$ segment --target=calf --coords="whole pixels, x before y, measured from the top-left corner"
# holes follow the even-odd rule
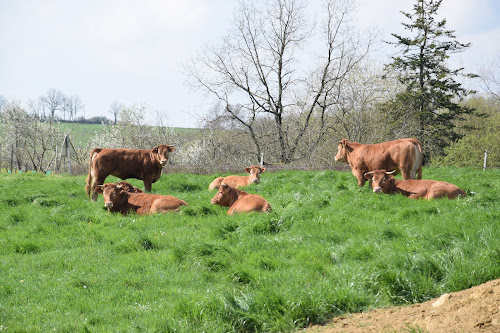
[[[404,179],[415,179],[418,173],[418,179],[422,179],[422,162],[423,158],[422,151],[422,146],[419,140],[411,138],[373,144],[362,144],[344,139],[339,142],[338,151],[334,160],[344,162],[350,165],[352,173],[358,180],[358,186],[363,186],[365,182],[364,174],[369,171],[382,169],[389,170],[395,170],[396,174],[401,172]]]
[[[263,212],[267,212],[271,210],[270,204],[262,197],[258,195],[245,192],[224,183],[219,186],[217,194],[211,199],[211,203],[226,207],[230,207],[227,214],[231,215],[236,212],[237,213],[254,211]]]
[[[169,154],[175,150],[174,146],[164,145],[160,145],[150,149],[115,149],[97,148],[93,149],[90,155],[89,170],[85,188],[88,196],[90,196],[92,201],[97,201],[97,194],[96,190],[98,185],[102,185],[108,176],[112,175],[124,180],[130,178],[135,178],[143,180],[146,193],[151,191],[151,184],[155,182],[160,178],[162,170],[169,158]]]
[[[266,168],[261,167],[257,165],[253,165],[244,169],[250,175],[246,176],[242,176],[234,175],[223,177],[219,177],[214,180],[209,186],[209,191],[219,187],[223,183],[235,187],[243,187],[254,183],[259,185],[260,181],[260,174],[265,172]]]
[[[373,192],[394,193],[399,193],[412,199],[417,199],[422,198],[429,199],[446,197],[449,199],[454,199],[460,196],[465,197],[466,195],[464,191],[455,185],[453,184],[442,181],[428,180],[402,180],[394,179],[393,174],[394,171],[388,172],[385,170],[377,170],[365,173],[364,177],[373,181]]]
[[[105,205],[109,211],[116,212],[126,215],[131,211],[133,211],[140,215],[169,212],[179,210],[180,206],[187,205],[184,201],[169,195],[164,195],[141,193],[130,193],[124,190],[120,185],[112,183],[107,183],[103,185],[98,185],[97,191],[103,194]]]

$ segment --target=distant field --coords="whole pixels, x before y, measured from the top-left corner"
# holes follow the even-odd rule
[[[210,200],[214,193],[207,190],[209,182],[219,175],[166,174],[153,186],[153,192],[173,195],[188,202],[189,206],[176,213],[152,216],[123,216],[106,212],[101,196],[98,202],[90,202],[84,192],[85,176],[26,174],[0,174],[0,331],[15,332],[290,332],[313,323],[320,323],[335,315],[375,308],[425,301],[447,292],[460,290],[500,277],[500,169],[483,170],[462,168],[423,168],[424,178],[449,181],[463,188],[469,196],[458,200],[413,201],[398,195],[376,195],[367,188],[358,189],[357,182],[350,172],[332,171],[284,171],[263,173],[261,184],[248,187],[246,191],[264,196],[273,207],[272,213],[226,216],[227,208],[210,205]],[[136,186],[143,187],[142,181],[130,180]]]
[[[64,133],[70,135],[70,139],[75,147],[85,147],[88,141],[103,129],[104,126],[101,124],[94,124],[72,123],[60,123],[56,125],[62,129]],[[181,134],[190,134],[199,131],[199,129],[185,128],[174,128],[174,132]]]
[[[84,147],[89,140],[96,135],[96,133],[102,130],[103,126],[102,124],[92,124],[70,123],[60,123],[58,124],[65,134],[69,134],[71,141],[75,147]]]

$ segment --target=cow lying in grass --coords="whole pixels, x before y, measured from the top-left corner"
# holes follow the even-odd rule
[[[187,205],[184,201],[169,195],[164,195],[141,193],[130,193],[124,190],[123,186],[113,183],[107,183],[103,185],[98,185],[97,191],[103,194],[105,205],[109,211],[116,212],[126,215],[131,211],[133,211],[140,215],[169,212],[179,210],[180,206]]]
[[[446,197],[449,199],[455,199],[460,196],[465,197],[465,192],[456,185],[442,181],[428,180],[402,180],[394,179],[393,174],[394,171],[388,172],[385,170],[377,170],[365,173],[364,177],[367,179],[372,180],[373,192],[394,193],[399,193],[412,199],[420,199],[418,198],[432,199]]]
[[[265,172],[266,168],[261,167],[257,165],[253,165],[255,166],[247,167],[244,170],[250,175],[246,176],[242,176],[234,175],[223,177],[219,177],[214,180],[209,186],[209,191],[219,187],[223,183],[235,187],[243,187],[254,183],[259,185],[260,181],[260,174]]]
[[[211,203],[214,204],[225,207],[229,207],[227,214],[231,215],[234,213],[249,212],[254,211],[263,212],[267,212],[271,210],[270,204],[262,197],[258,195],[248,193],[223,183],[219,187],[217,194],[211,199]]]

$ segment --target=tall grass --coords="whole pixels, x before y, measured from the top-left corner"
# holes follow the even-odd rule
[[[313,323],[320,323],[335,315],[380,307],[425,301],[443,293],[460,290],[500,277],[500,170],[424,168],[424,178],[447,180],[463,188],[469,196],[458,200],[413,201],[401,196],[375,195],[366,187],[358,190],[356,180],[350,173],[335,171],[304,172],[300,171],[265,172],[260,185],[252,185],[246,190],[264,196],[273,207],[272,213],[226,216],[227,208],[210,205],[210,198],[215,194],[206,190],[214,175],[166,174],[153,187],[153,193],[173,195],[188,202],[189,206],[177,213],[149,216],[111,214],[105,211],[101,196],[97,203],[90,202],[84,192],[85,177],[31,174],[0,174],[0,330],[18,332],[73,331],[105,332],[124,331],[157,332],[259,332],[292,331]],[[130,180],[135,186],[142,187],[142,181]]]

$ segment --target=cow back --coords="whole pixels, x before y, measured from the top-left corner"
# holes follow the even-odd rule
[[[238,213],[255,211],[260,212],[267,212],[271,210],[271,206],[264,198],[259,195],[253,194],[246,194],[240,196],[233,204],[228,211],[228,215],[232,215],[234,213]]]
[[[180,206],[187,205],[187,203],[175,197],[169,195],[165,195],[142,193],[133,193],[129,195],[128,202],[132,207],[138,207],[136,210],[137,214],[141,214],[159,213],[178,210]]]
[[[94,169],[97,174],[102,175],[112,175],[122,179],[135,178],[143,180],[145,176],[153,174],[155,182],[160,177],[161,173],[161,164],[155,161],[151,160],[151,150],[141,149],[102,149],[94,159]]]

